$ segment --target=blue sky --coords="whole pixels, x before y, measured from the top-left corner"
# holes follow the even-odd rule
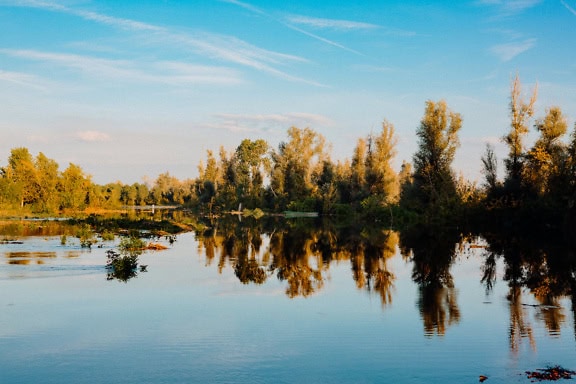
[[[206,157],[206,149],[217,153],[220,145],[231,151],[244,139],[265,139],[274,147],[286,139],[289,126],[309,127],[324,135],[332,147],[332,160],[350,158],[358,138],[378,132],[384,118],[394,125],[399,139],[396,167],[404,160],[410,161],[417,148],[415,132],[424,111],[425,100],[446,100],[450,108],[464,117],[454,169],[471,179],[480,179],[480,160],[486,142],[494,144],[500,160],[507,153],[500,139],[509,128],[508,107],[511,79],[518,73],[526,95],[538,83],[537,117],[542,117],[549,106],[561,106],[573,130],[576,111],[576,0],[373,1],[245,1],[228,0],[176,1],[0,0],[0,164],[5,164],[12,147],[26,146],[34,155],[41,151],[58,162],[62,170],[71,162],[81,166],[99,184],[116,181],[133,184],[167,171],[181,179],[197,177],[197,164]]]

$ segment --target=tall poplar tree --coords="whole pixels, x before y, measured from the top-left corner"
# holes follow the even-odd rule
[[[529,101],[523,100],[520,80],[517,75],[512,83],[510,103],[510,114],[511,120],[509,133],[503,137],[503,141],[508,145],[509,149],[508,157],[505,161],[506,171],[505,187],[509,193],[517,194],[522,186],[522,178],[524,163],[523,158],[525,150],[524,145],[524,139],[529,131],[528,127],[529,119],[534,115],[534,105],[536,101],[537,93],[537,87],[535,87]]]
[[[421,210],[451,209],[456,201],[457,195],[455,179],[451,167],[456,151],[459,145],[458,132],[461,128],[462,122],[461,115],[449,110],[445,101],[442,100],[438,102],[427,101],[424,115],[417,132],[419,147],[413,158],[414,167],[413,194],[415,201],[411,202],[418,205]]]

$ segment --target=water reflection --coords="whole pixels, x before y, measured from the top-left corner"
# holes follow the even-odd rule
[[[401,250],[404,257],[413,263],[412,279],[419,287],[418,307],[423,321],[425,335],[429,337],[434,335],[443,336],[450,325],[457,324],[460,320],[460,312],[457,301],[457,295],[450,269],[456,255],[456,250],[461,241],[459,232],[452,228],[424,227],[416,227],[401,233]]]
[[[307,221],[278,222],[268,225],[264,222],[254,224],[245,221],[232,223],[224,221],[213,223],[208,230],[196,234],[200,250],[206,256],[206,265],[211,265],[216,259],[219,273],[228,265],[232,267],[239,280],[245,284],[251,283],[262,284],[272,276],[286,283],[286,296],[291,297],[307,297],[323,289],[332,262],[349,260],[357,287],[379,295],[384,306],[392,303],[395,276],[387,266],[387,260],[397,254],[398,234],[390,230],[349,227],[337,229],[329,222],[319,220],[312,225]]]
[[[288,297],[307,297],[320,291],[327,282],[332,262],[350,262],[351,276],[357,288],[378,296],[384,308],[393,304],[396,277],[388,261],[399,254],[412,266],[412,279],[418,286],[416,305],[420,313],[424,333],[427,337],[444,336],[450,327],[461,322],[462,316],[452,270],[455,260],[472,251],[483,260],[479,280],[485,286],[486,294],[490,295],[499,277],[499,268],[503,266],[501,278],[508,284],[509,342],[511,351],[518,351],[524,340],[535,349],[533,320],[542,323],[551,337],[558,337],[567,320],[567,315],[561,303],[563,298],[572,297],[575,284],[574,252],[555,243],[550,244],[544,241],[538,244],[516,236],[489,234],[463,235],[457,228],[417,227],[398,232],[373,226],[348,226],[336,227],[333,223],[321,220],[284,221],[272,220],[232,222],[222,221],[210,223],[208,230],[196,234],[200,250],[205,257],[207,267],[215,263],[220,273],[226,268],[232,268],[237,278],[244,284],[263,284],[273,277],[286,284],[285,292]]]
[[[544,325],[549,335],[553,337],[559,337],[563,326],[568,319],[560,302],[564,298],[571,297],[574,304],[574,295],[576,271],[576,263],[574,249],[560,237],[551,239],[536,236],[526,237],[513,233],[504,235],[491,233],[484,233],[487,243],[483,282],[487,290],[491,289],[495,280],[492,270],[498,258],[502,258],[505,266],[503,280],[508,283],[509,291],[507,298],[509,303],[510,317],[509,337],[510,349],[517,353],[523,340],[527,340],[532,349],[536,349],[533,332],[533,328],[529,320],[529,314],[534,313],[534,318]],[[525,291],[529,292],[530,296],[524,295]],[[572,312],[576,307],[572,305]]]
[[[33,263],[40,265],[45,263],[43,259],[50,258],[56,258],[56,252],[34,252],[18,251],[16,252],[6,252],[4,256],[8,259],[7,263],[11,265],[29,265]]]
[[[393,306],[398,283],[393,258],[401,257],[411,270],[411,278],[417,287],[417,296],[413,301],[419,312],[424,335],[428,337],[442,337],[449,332],[451,327],[462,322],[465,315],[459,305],[459,292],[453,270],[457,260],[472,249],[483,262],[477,278],[483,285],[487,295],[491,295],[499,279],[507,285],[506,304],[508,319],[508,339],[510,351],[516,353],[525,345],[536,350],[535,332],[541,324],[552,338],[560,337],[568,322],[576,316],[576,300],[573,295],[576,284],[576,253],[559,239],[547,240],[536,236],[526,238],[516,234],[478,233],[473,235],[463,234],[455,228],[427,227],[415,227],[399,232],[372,225],[337,225],[333,222],[318,219],[284,220],[280,218],[269,217],[258,220],[247,218],[241,220],[215,220],[206,222],[206,229],[195,233],[196,244],[206,266],[214,266],[219,273],[229,269],[242,284],[263,285],[273,280],[282,282],[287,298],[309,297],[321,291],[329,282],[331,269],[336,263],[350,266],[350,275],[357,289],[377,297],[384,310]],[[62,229],[63,223],[41,223],[13,222],[7,226],[0,227],[0,236],[19,237],[29,233],[53,233],[56,237],[62,233],[71,233],[74,229]],[[19,252],[4,252],[6,264],[26,266],[45,263],[52,264],[57,252]],[[57,255],[81,263],[81,251],[75,250]],[[571,310],[565,307],[566,299],[571,300]],[[169,215],[167,210],[153,215]]]

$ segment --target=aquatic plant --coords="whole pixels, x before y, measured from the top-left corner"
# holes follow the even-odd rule
[[[139,255],[146,249],[146,242],[138,237],[131,236],[122,238],[118,247],[120,251],[110,250],[106,251],[107,258],[107,262],[106,266],[109,271],[107,277],[108,280],[116,279],[125,282],[132,278],[137,276],[138,260]],[[145,266],[144,268],[140,270],[145,271]]]
[[[83,224],[77,231],[76,233],[76,237],[79,238],[81,247],[84,248],[91,248],[92,244],[96,243],[94,231],[93,233],[91,226],[87,224]]]
[[[131,278],[137,276],[138,258],[138,254],[121,254],[113,250],[109,250],[106,252],[107,258],[107,262],[106,267],[108,270],[107,280],[111,280],[115,279],[126,282]]]

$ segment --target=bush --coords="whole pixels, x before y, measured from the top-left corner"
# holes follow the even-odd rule
[[[107,278],[109,280],[115,279],[126,282],[131,278],[136,276],[137,274],[136,270],[138,266],[138,255],[136,254],[121,255],[113,250],[107,250],[107,264],[106,266],[109,271]]]

